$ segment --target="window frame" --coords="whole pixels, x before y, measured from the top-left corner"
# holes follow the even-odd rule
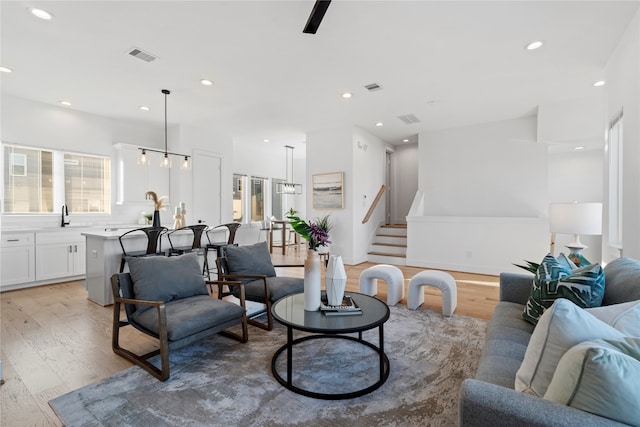
[[[112,211],[113,197],[113,174],[112,170],[113,164],[111,157],[107,155],[93,154],[61,149],[44,147],[32,146],[2,141],[1,146],[0,155],[3,166],[3,171],[0,175],[0,183],[2,187],[2,203],[0,203],[0,211],[3,216],[27,216],[31,217],[40,216],[57,216],[59,213],[55,206],[61,206],[66,204],[65,191],[65,177],[64,173],[65,163],[65,155],[68,155],[97,158],[106,161],[103,170],[108,172],[108,179],[104,186],[104,190],[102,203],[106,210],[99,212],[74,212],[74,215],[89,215],[93,216],[104,215],[111,215]],[[20,149],[51,153],[52,155],[52,171],[51,175],[52,185],[52,211],[24,212],[8,212],[5,208],[6,204],[5,189],[5,175],[10,175],[12,171],[4,171],[5,153],[7,147],[15,147]],[[26,173],[28,170],[28,164],[25,168]],[[11,161],[7,164],[11,167]],[[103,199],[106,195],[107,200]]]
[[[622,250],[623,246],[623,235],[622,231],[623,219],[623,167],[624,115],[621,109],[611,121],[607,130],[608,144],[608,232],[607,240],[610,247]]]

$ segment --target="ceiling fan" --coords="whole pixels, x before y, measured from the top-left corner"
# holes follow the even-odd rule
[[[303,33],[311,34],[315,34],[332,0],[316,0],[316,1],[310,15],[304,28]]]

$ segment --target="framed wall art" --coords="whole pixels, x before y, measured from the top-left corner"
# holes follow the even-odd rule
[[[312,178],[313,204],[313,209],[342,209],[344,206],[343,172],[333,172],[335,173],[314,174]]]

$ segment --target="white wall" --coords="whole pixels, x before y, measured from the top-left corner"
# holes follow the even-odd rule
[[[622,228],[623,248],[621,255],[616,249],[607,245],[606,226],[603,237],[603,260],[608,261],[619,256],[630,257],[640,259],[640,194],[640,83],[640,32],[640,11],[636,13],[620,42],[610,57],[605,70],[605,121],[606,125],[622,108],[624,112],[623,134],[623,224]],[[605,180],[604,191],[606,202],[608,195],[608,169],[605,157]],[[604,202],[603,223],[608,224],[608,205]]]
[[[419,154],[420,164],[419,189],[425,194],[424,215],[440,216],[505,217],[543,217],[547,215],[548,206],[547,179],[547,146],[536,143],[536,125],[535,116],[518,119],[434,132],[420,133]]]
[[[406,217],[408,213],[415,195],[418,190],[419,148],[417,143],[399,145],[395,146],[392,155],[392,167],[391,190],[390,194],[392,199],[391,206],[391,220],[393,223],[400,224],[406,223]]]
[[[386,157],[385,143],[380,139],[359,128],[354,127],[352,143],[353,151],[353,170],[351,184],[354,190],[352,203],[354,207],[354,213],[352,229],[353,237],[353,246],[350,264],[355,264],[366,261],[370,244],[374,239],[375,233],[379,224],[384,222],[386,194],[382,197],[368,222],[364,225],[362,222],[384,182]]]
[[[566,203],[575,201],[582,202],[603,202],[603,160],[604,152],[602,148],[579,151],[574,151],[570,147],[561,151],[550,148],[548,159],[548,175],[549,203]],[[592,262],[601,262],[602,236],[587,236],[583,235],[579,237],[582,243],[588,246],[583,252],[586,259]],[[568,249],[564,245],[574,240],[572,235],[558,235],[556,237],[555,256],[561,252],[568,253]],[[602,139],[599,144],[605,144]]]
[[[341,128],[311,132],[307,136],[307,188],[311,189],[312,175],[333,172],[344,172],[344,209],[321,210],[313,209],[313,199],[310,192],[307,199],[307,218],[312,219],[330,213],[333,226],[330,237],[332,241],[331,253],[342,256],[345,264],[355,264],[366,261],[369,243],[379,222],[383,221],[384,211],[384,198],[367,224],[361,223],[378,191],[384,182],[384,166],[385,154],[383,141],[358,128],[346,126]]]
[[[581,142],[588,143],[594,140],[597,146],[601,146],[603,134],[602,130],[603,124],[603,101],[600,89],[595,89],[594,93],[599,94],[588,98],[565,100],[538,106],[537,137],[538,142],[546,143],[561,142]]]
[[[142,122],[135,123],[84,113],[68,108],[35,102],[3,94],[1,116],[2,141],[28,146],[66,150],[80,153],[109,156],[115,160],[114,143],[124,143],[160,149],[164,149],[164,127]],[[191,155],[194,148],[200,148],[221,153],[230,165],[233,156],[231,138],[211,131],[176,125],[169,127],[168,150]],[[74,224],[136,224],[140,211],[149,211],[149,204],[137,204],[116,205],[116,161],[111,161],[112,197],[111,215],[74,215]],[[59,212],[47,215],[2,215],[2,225],[55,226],[59,223]],[[188,207],[192,198],[190,174],[184,179],[172,184],[172,192],[177,191],[173,198],[186,202]],[[231,212],[231,172],[224,170],[222,203],[228,203],[227,212]],[[172,223],[171,212],[162,212],[164,223]]]
[[[286,179],[287,167],[291,176],[291,155],[293,154],[293,183],[303,184],[303,194],[297,195],[286,195],[285,209],[293,208],[301,214],[305,215],[307,188],[305,184],[306,172],[306,143],[302,141],[297,143],[291,142],[280,143],[271,141],[267,143],[263,142],[234,140],[233,147],[233,173],[266,178]],[[288,152],[289,162],[287,162],[287,152],[284,145],[294,146],[293,153]]]
[[[351,228],[353,223],[353,202],[354,189],[351,184],[353,180],[353,168],[352,129],[349,125],[342,128],[311,132],[307,134],[307,150],[305,191],[309,192],[306,209],[306,218],[311,219],[329,214],[333,227],[329,237],[332,241],[331,252],[337,255],[341,255],[345,264],[352,264],[353,233]],[[344,172],[344,209],[318,210],[313,209],[312,182],[312,174],[329,173],[330,172]]]

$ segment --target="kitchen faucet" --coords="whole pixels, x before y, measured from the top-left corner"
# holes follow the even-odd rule
[[[70,222],[65,222],[65,215],[69,216],[68,215],[68,209],[66,205],[64,204],[62,205],[61,220],[61,227],[65,227],[65,226],[70,224]]]

